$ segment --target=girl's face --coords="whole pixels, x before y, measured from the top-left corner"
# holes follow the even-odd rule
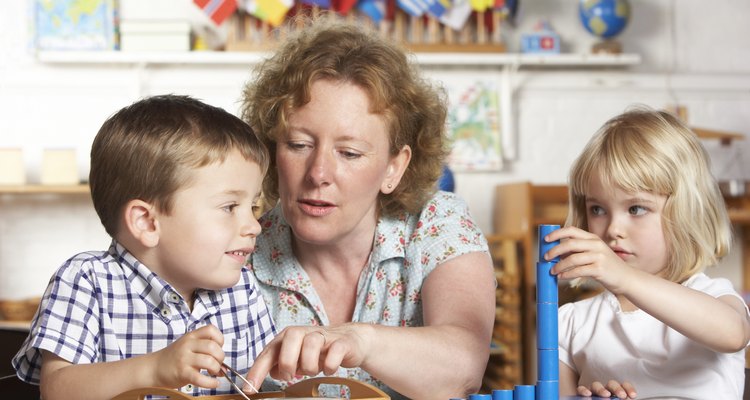
[[[321,245],[344,245],[359,240],[372,241],[377,217],[377,198],[380,192],[391,193],[397,186],[410,158],[410,151],[407,146],[395,157],[390,156],[388,129],[385,119],[380,115],[371,113],[369,95],[360,87],[351,83],[319,80],[312,85],[310,102],[290,114],[288,131],[279,140],[276,152],[278,170],[280,202],[285,218],[292,228],[296,239],[306,243]]]
[[[668,251],[662,225],[662,213],[666,200],[666,196],[643,192],[628,193],[618,188],[604,187],[598,176],[590,180],[586,200],[586,212],[589,231],[597,235],[622,259],[629,265],[637,269],[656,275],[662,272],[667,265]]]
[[[236,149],[223,161],[192,170],[189,184],[176,192],[171,213],[158,215],[159,242],[154,250],[154,256],[147,265],[170,284],[184,297],[189,300],[196,288],[217,290],[233,286],[238,282],[241,270],[255,247],[256,236],[260,233],[261,228],[253,213],[257,200],[262,180],[260,168],[256,163],[246,160]]]

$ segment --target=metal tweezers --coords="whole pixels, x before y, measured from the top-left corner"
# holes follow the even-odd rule
[[[258,391],[251,382],[247,380],[244,376],[234,369],[225,363],[222,363],[222,366],[235,375],[253,390],[257,393]],[[246,400],[251,400],[234,381],[227,373],[223,368],[222,373],[226,379],[230,382],[231,386]]]

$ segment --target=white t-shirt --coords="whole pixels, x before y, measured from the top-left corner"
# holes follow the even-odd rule
[[[744,350],[733,353],[718,353],[689,339],[643,311],[622,312],[618,301],[612,293],[606,291],[596,296],[585,300],[563,305],[559,310],[559,359],[578,373],[580,383],[588,386],[595,381],[605,383],[611,379],[633,382],[639,398],[658,397],[682,397],[692,399],[741,399],[744,388],[744,376],[745,354]],[[700,272],[682,284],[715,297],[730,295],[741,299],[727,279],[713,279]]]

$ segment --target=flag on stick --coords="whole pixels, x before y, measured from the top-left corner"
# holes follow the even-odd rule
[[[216,25],[220,25],[230,16],[234,13],[237,8],[237,0],[192,0],[198,6],[213,20]]]
[[[361,0],[358,5],[358,9],[372,19],[374,23],[378,24],[385,17],[386,9],[386,5],[384,0]]]
[[[260,12],[265,17],[261,19],[268,21],[273,26],[279,26],[283,21],[287,13],[293,7],[293,0],[257,0],[257,5]]]

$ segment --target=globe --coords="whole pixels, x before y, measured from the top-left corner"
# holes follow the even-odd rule
[[[596,36],[602,39],[609,39],[618,35],[626,26],[630,17],[630,6],[628,0],[580,0],[579,5],[579,10],[581,22],[587,31]]]

